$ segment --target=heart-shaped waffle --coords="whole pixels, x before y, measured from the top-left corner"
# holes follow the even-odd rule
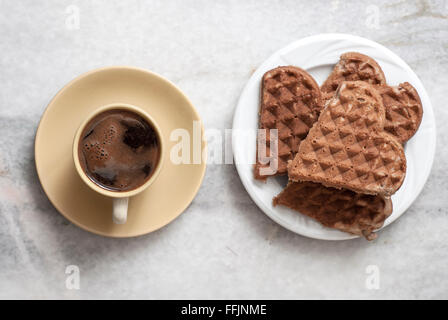
[[[407,141],[415,134],[419,127],[422,119],[423,111],[421,100],[415,88],[409,83],[405,82],[396,87],[386,86],[381,86],[377,88],[382,97],[386,112],[386,121],[384,129],[395,137],[403,144]]]
[[[373,85],[386,85],[386,78],[381,68],[377,62],[369,56],[356,52],[348,52],[341,55],[339,62],[335,66],[332,72],[321,87],[321,89],[324,99],[327,100],[331,98],[342,81],[364,81]]]
[[[318,120],[313,126],[305,140],[300,145],[299,150],[293,161],[289,163],[288,168],[289,179],[295,181],[310,181],[320,183],[328,187],[343,188],[361,193],[388,196],[396,192],[403,182],[406,171],[406,161],[402,145],[391,135],[384,131],[385,111],[381,96],[373,86],[363,81],[352,81],[342,83],[332,99],[328,101]]]
[[[340,83],[346,81],[361,80],[376,86],[382,97],[386,112],[386,117],[385,130],[393,135],[402,143],[408,141],[416,132],[421,122],[423,111],[419,95],[413,86],[406,82],[396,87],[388,86],[383,71],[377,62],[371,57],[355,52],[350,52],[342,54],[340,59],[327,79],[321,87],[323,98],[325,101],[331,99]]]
[[[287,186],[278,196],[273,199],[273,205],[279,204],[290,208],[308,216],[316,220],[324,226],[364,237],[369,240],[375,239],[378,236],[373,232],[381,227],[386,219],[392,212],[392,204],[391,200],[378,195],[369,195],[357,193],[344,189],[339,190],[334,188],[328,188],[318,183],[306,182],[289,182]]]
[[[265,141],[262,142],[259,135],[257,147],[257,160],[254,169],[254,175],[256,179],[264,180],[269,176],[283,175],[287,173],[287,163],[294,158],[301,140],[305,138],[313,124],[317,121],[319,113],[322,108],[322,102],[320,90],[318,85],[312,77],[307,72],[300,68],[291,66],[282,66],[271,70],[265,73],[262,80],[261,101],[259,129],[266,129]],[[265,157],[272,157],[276,164],[276,170],[264,170],[271,166],[260,161],[260,145],[266,148]],[[277,151],[277,156],[274,156],[276,151],[271,152],[271,138],[269,133],[270,129],[277,129],[278,138]]]

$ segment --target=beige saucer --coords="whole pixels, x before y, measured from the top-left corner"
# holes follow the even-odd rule
[[[191,202],[198,191],[204,176],[206,164],[203,159],[200,164],[175,164],[170,161],[170,150],[178,141],[170,141],[170,132],[181,127],[187,130],[193,139],[193,121],[200,121],[200,117],[186,96],[168,80],[146,70],[129,67],[109,67],[91,71],[76,78],[59,91],[48,106],[41,119],[35,140],[35,157],[37,172],[45,193],[59,212],[76,225],[91,232],[105,236],[116,237],[130,237],[142,235],[163,227],[181,214]],[[149,113],[159,124],[165,144],[163,167],[156,181],[140,194],[130,199],[128,221],[123,225],[114,224],[111,219],[112,203],[111,199],[97,193],[90,189],[81,179],[75,169],[72,154],[72,145],[75,133],[82,121],[95,109],[105,105],[118,102],[128,103],[139,107]],[[189,153],[192,155],[193,142]],[[205,141],[201,146],[205,149]]]

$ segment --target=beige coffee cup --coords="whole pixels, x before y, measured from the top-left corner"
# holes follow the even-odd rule
[[[82,122],[77,131],[74,138],[73,149],[73,157],[75,166],[78,173],[81,178],[92,190],[105,196],[110,197],[113,202],[112,218],[114,223],[119,224],[123,224],[127,221],[128,203],[130,198],[142,192],[152,184],[157,178],[161,170],[163,162],[164,145],[160,128],[151,116],[141,109],[133,105],[122,103],[115,103],[101,107],[93,112]],[[79,154],[79,143],[85,127],[94,117],[108,110],[124,110],[136,113],[148,122],[154,129],[158,137],[159,143],[159,160],[156,167],[153,172],[151,177],[142,185],[135,189],[124,191],[115,191],[104,188],[95,182],[86,174],[81,165]]]

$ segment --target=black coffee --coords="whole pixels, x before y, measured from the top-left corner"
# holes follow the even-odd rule
[[[146,120],[136,113],[125,110],[118,109],[106,111],[96,116],[88,123],[83,132],[79,144],[79,156],[81,165],[84,171],[91,180],[103,188],[114,191],[127,191],[135,189],[144,184],[152,175],[159,161],[160,153],[158,136],[154,129]]]

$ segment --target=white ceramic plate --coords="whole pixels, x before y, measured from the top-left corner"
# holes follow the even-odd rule
[[[262,75],[267,71],[280,65],[292,65],[300,67],[308,71],[315,79],[321,85],[330,73],[342,53],[352,51],[363,53],[375,59],[381,66],[385,74],[388,84],[395,85],[406,81],[412,84],[417,90],[420,96],[424,110],[422,122],[418,131],[410,141],[406,143],[405,150],[407,161],[407,173],[402,187],[392,196],[393,212],[383,226],[389,225],[404,213],[420,193],[429,175],[432,165],[435,152],[436,136],[435,122],[432,107],[427,93],[418,77],[404,61],[388,49],[378,43],[356,36],[341,34],[321,34],[299,40],[276,52],[261,65],[251,77],[243,91],[238,103],[234,117],[233,126],[233,150],[236,166],[241,179],[246,189],[259,208],[275,221],[284,227],[296,233],[313,238],[329,240],[342,240],[356,238],[352,235],[324,227],[310,218],[288,208],[281,206],[273,207],[272,198],[281,192],[287,182],[287,177],[268,178],[266,183],[256,181],[253,177],[252,165],[255,159],[256,151],[256,141],[255,134],[245,139],[234,134],[242,130],[255,132],[258,127],[258,115],[260,99],[260,88]]]

